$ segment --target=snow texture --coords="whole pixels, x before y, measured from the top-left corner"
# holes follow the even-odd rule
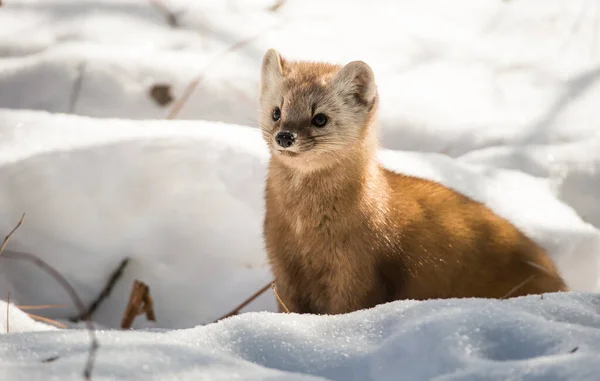
[[[86,304],[92,302],[123,258],[132,258],[122,278],[94,316],[101,345],[93,379],[146,380],[596,380],[600,370],[600,107],[600,25],[600,3],[589,0],[448,1],[436,0],[368,1],[284,1],[274,10],[275,0],[214,1],[204,0],[6,0],[0,10],[0,235],[7,234],[26,211],[25,222],[12,238],[6,251],[35,253],[65,276]],[[245,308],[242,315],[210,324],[271,280],[262,238],[263,191],[268,153],[256,126],[259,67],[262,54],[273,46],[285,57],[340,62],[363,60],[373,66],[381,99],[381,162],[390,169],[438,181],[485,203],[511,221],[548,250],[573,292],[504,300],[469,299],[396,302],[341,316],[309,316],[274,314],[276,303],[270,291]],[[31,312],[65,322],[77,312],[64,290],[32,263],[0,259],[0,299],[10,291],[12,305],[0,301],[0,333],[6,333],[0,340],[1,380],[80,380],[89,339],[79,324],[65,331],[33,320],[17,306],[59,303],[69,307]],[[149,283],[158,321],[152,325],[140,315],[130,332],[117,331],[134,279]],[[154,85],[168,85],[175,99],[195,77],[201,81],[175,120],[165,120],[174,102],[161,105],[149,95]],[[174,26],[155,3],[161,3],[176,14]]]
[[[396,302],[341,316],[284,315],[265,312],[248,313],[206,326],[170,331],[103,331],[98,333],[101,344],[94,372],[95,380],[238,380],[322,380],[357,381],[431,380],[595,380],[600,370],[600,301],[599,295],[570,293],[526,297],[509,300],[486,300],[482,299],[415,301]],[[89,338],[84,330],[63,330],[56,332],[32,332],[5,336],[0,344],[0,361],[5,379],[17,381],[46,380],[80,380],[87,354]],[[55,358],[51,363],[41,361]]]

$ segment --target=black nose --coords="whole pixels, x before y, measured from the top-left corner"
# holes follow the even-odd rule
[[[293,145],[295,141],[295,137],[294,136],[291,132],[287,131],[282,131],[278,133],[277,134],[275,138],[278,145],[284,148],[287,148]]]

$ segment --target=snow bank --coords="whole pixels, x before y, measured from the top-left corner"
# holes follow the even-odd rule
[[[538,177],[547,179],[551,184],[557,197],[575,209],[582,218],[595,226],[600,228],[600,130],[595,134],[584,140],[569,143],[542,145],[526,145],[509,147],[503,146],[473,151],[460,157],[463,161],[471,163],[478,163],[489,166],[518,170]]]
[[[400,301],[341,316],[282,315],[265,312],[245,314],[203,327],[172,331],[103,331],[98,333],[100,347],[94,371],[94,380],[199,380],[337,380],[342,381],[443,380],[595,380],[600,370],[600,296],[591,294],[564,293],[504,300],[468,299],[464,300]],[[84,330],[63,330],[54,332],[37,332],[6,335],[0,345],[0,361],[4,378],[16,381],[47,380],[80,380],[88,348],[88,336]],[[53,362],[42,363],[47,358],[57,358]]]
[[[2,110],[0,114],[0,231],[9,232],[23,212],[27,213],[26,221],[11,240],[8,250],[30,252],[40,256],[66,276],[86,302],[90,302],[101,290],[111,273],[125,256],[132,258],[123,278],[95,315],[95,319],[104,326],[115,327],[119,325],[133,279],[139,279],[149,284],[155,303],[159,327],[183,328],[212,322],[271,280],[262,241],[263,189],[268,153],[258,130],[248,127],[207,122],[175,121],[129,121],[50,114],[43,112]],[[516,171],[470,164],[443,155],[383,150],[380,155],[382,162],[391,169],[439,181],[484,202],[520,227],[549,250],[571,287],[583,291],[600,291],[600,231],[583,221],[572,208],[557,199],[549,181]],[[31,264],[4,260],[0,269],[0,296],[11,290],[14,300],[24,304],[69,303],[65,293],[39,269]],[[269,291],[244,311],[276,310],[274,298]],[[74,309],[43,312],[52,318],[64,318],[75,313]],[[142,327],[143,316],[135,327]]]
[[[0,231],[8,231],[23,212],[27,213],[25,224],[13,237],[7,249],[37,254],[64,274],[87,302],[95,297],[123,258],[133,258],[112,296],[95,317],[108,326],[119,325],[133,279],[140,279],[150,285],[160,325],[164,327],[179,327],[211,322],[271,280],[263,251],[261,228],[262,199],[266,154],[256,130],[243,127],[204,123],[128,122],[6,111],[0,117]],[[27,300],[26,304],[69,303],[65,293],[57,288],[54,281],[32,264],[6,261],[0,267],[0,275],[10,280],[14,300]],[[252,308],[274,309],[273,297],[268,294]]]

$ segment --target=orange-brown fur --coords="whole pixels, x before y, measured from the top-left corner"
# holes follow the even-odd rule
[[[322,63],[285,61],[272,49],[263,57],[260,96],[260,124],[271,154],[265,191],[266,209],[264,224],[265,243],[279,295],[292,313],[344,313],[399,299],[418,299],[464,297],[498,298],[568,290],[553,263],[542,249],[509,222],[494,213],[484,205],[435,182],[390,172],[376,161],[377,139],[376,117],[378,98],[372,71],[364,62],[356,62],[343,66]],[[297,133],[297,143],[289,149],[280,149],[274,142],[276,133],[282,130]],[[322,128],[311,126],[311,117],[318,112],[326,113],[330,124]],[[272,120],[273,107],[281,107],[280,121]]]

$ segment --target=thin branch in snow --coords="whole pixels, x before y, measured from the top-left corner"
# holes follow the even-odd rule
[[[9,290],[8,292],[7,302],[6,311],[6,333],[9,333],[9,312],[10,300],[10,296],[11,294]]]
[[[17,229],[21,226],[23,222],[25,217],[25,213],[23,213],[18,223],[17,224],[9,233],[4,239],[4,240],[1,246],[0,247],[0,254],[1,256],[3,252],[11,237]]]
[[[221,60],[227,54],[237,50],[250,43],[256,39],[262,36],[265,31],[262,31],[255,35],[237,42],[224,51],[218,54],[201,70],[200,74],[193,79],[184,90],[182,96],[176,100],[172,108],[167,117],[167,119],[174,119],[179,113],[195,89],[205,78],[207,71]]]
[[[270,282],[257,291],[234,309],[228,313],[215,320],[215,322],[217,322],[221,320],[238,314],[241,309],[242,309],[262,294],[270,287],[272,282]]]
[[[82,314],[81,313],[74,317],[68,318],[72,322],[77,322],[91,318],[93,314],[104,300],[109,297],[114,287],[118,281],[122,276],[125,268],[131,259],[127,257],[121,261],[118,267],[114,270],[109,279],[107,283],[101,292],[98,296]]]
[[[80,313],[85,312],[85,306],[74,289],[70,284],[59,272],[44,261],[32,254],[23,252],[4,252],[1,257],[26,261],[30,262],[43,270],[58,282],[61,286],[69,295],[73,303]],[[92,372],[96,354],[99,347],[99,343],[96,337],[94,323],[89,319],[85,320],[87,330],[90,338],[90,346],[86,363],[83,374],[85,380],[91,380]]]
[[[272,288],[274,294],[278,301],[287,313],[290,313],[290,311],[277,293],[275,285],[275,281],[274,280],[271,284],[271,288]]]
[[[56,270],[45,262],[33,254],[21,252],[4,252],[5,247],[13,234],[20,227],[23,222],[25,217],[25,212],[16,225],[5,238],[3,243],[0,247],[0,259],[7,258],[27,261],[32,263],[42,269],[52,277],[66,290],[77,309],[83,312],[86,308],[76,292],[66,279]],[[91,380],[92,371],[95,357],[99,344],[95,334],[95,328],[91,320],[87,319],[86,325],[90,338],[90,347],[88,357],[83,375],[85,380]]]

